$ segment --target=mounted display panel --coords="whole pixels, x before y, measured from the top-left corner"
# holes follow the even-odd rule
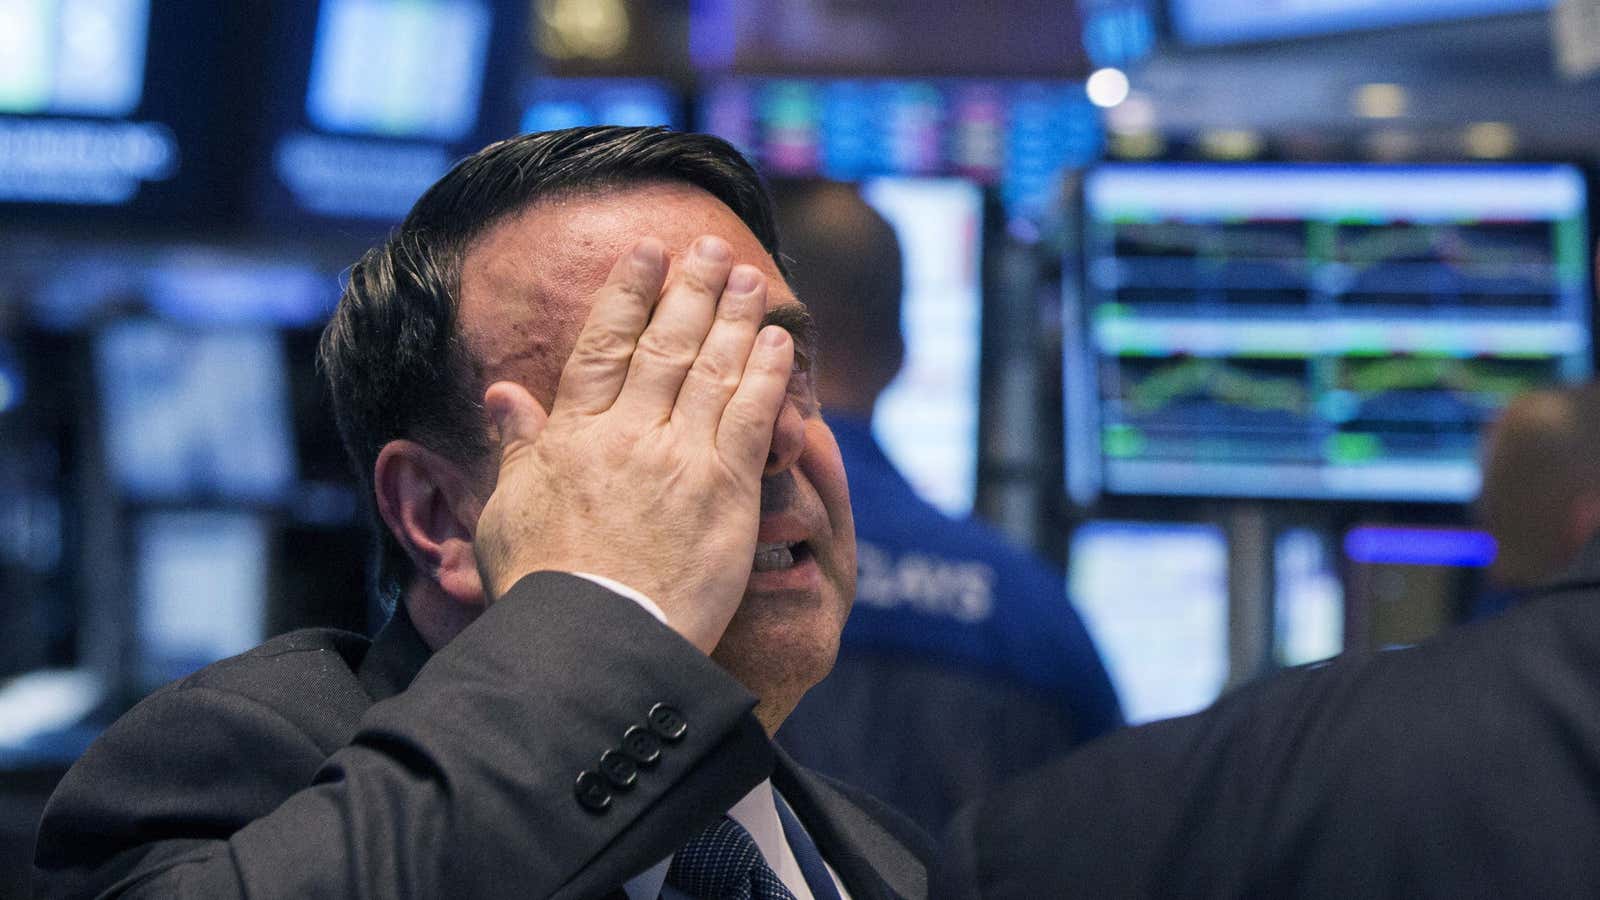
[[[1412,24],[1451,21],[1485,16],[1546,10],[1554,6],[1553,0],[1364,0],[1295,0],[1291,2],[1265,2],[1261,0],[1170,0],[1169,17],[1174,32],[1181,42],[1193,45],[1218,45],[1330,34]]]
[[[414,201],[458,159],[498,139],[511,136],[516,125],[515,101],[508,93],[514,74],[521,19],[510,12],[516,4],[493,4],[484,0],[301,0],[274,7],[273,56],[276,68],[272,97],[288,98],[271,108],[257,207],[268,220],[280,222],[309,218],[350,222],[398,222]]]
[[[1080,82],[960,79],[811,79],[785,78],[729,78],[716,82],[702,95],[697,128],[729,140],[767,173],[785,177],[819,176],[846,181],[878,176],[958,176],[997,187],[1009,215],[1031,217],[1059,207],[1058,180],[1062,169],[1081,167],[1098,159],[1103,143],[1098,110],[1088,102]]]
[[[1576,169],[1559,165],[1451,166],[1428,167],[1156,164],[1103,166],[1088,174],[1084,187],[1082,308],[1067,310],[1079,339],[1065,341],[1064,380],[1068,493],[1080,502],[1102,491],[1125,494],[1441,502],[1466,502],[1478,493],[1478,435],[1513,396],[1531,389],[1584,379],[1591,373],[1590,284],[1585,182]]]
[[[136,0],[17,0],[0,4],[0,216],[11,222],[61,221],[75,227],[105,218],[137,218],[179,225],[224,216],[231,199],[215,168],[229,163],[231,133],[219,128],[221,85],[230,80],[225,37],[237,24],[235,11],[226,7],[198,17],[179,5]]]

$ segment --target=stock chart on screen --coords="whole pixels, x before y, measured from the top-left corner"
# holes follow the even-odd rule
[[[1592,371],[1585,183],[1577,170],[1563,166],[1237,166],[1156,164],[1103,166],[1089,175],[1084,186],[1085,262],[1082,308],[1070,310],[1083,339],[1068,342],[1066,365],[1068,486],[1074,496],[1113,493],[1432,501],[1463,501],[1478,491],[1478,433],[1515,394],[1544,385],[1581,380]]]

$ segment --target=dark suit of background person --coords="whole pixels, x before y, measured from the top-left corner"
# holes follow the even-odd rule
[[[792,263],[791,281],[821,326],[818,392],[846,464],[857,533],[859,569],[857,604],[844,631],[836,668],[796,707],[779,735],[779,743],[806,765],[867,789],[936,832],[958,806],[1007,776],[1026,770],[1122,724],[1119,704],[1097,651],[1070,604],[1061,574],[977,520],[952,520],[916,495],[876,443],[869,428],[873,405],[901,367],[901,251],[892,227],[847,184],[789,181],[774,186],[779,222]]]
[[[1410,649],[1354,655],[1279,675],[1237,691],[1200,714],[1123,731],[1013,782],[958,816],[949,833],[937,894],[952,897],[1593,897],[1600,890],[1600,544],[1592,540],[1573,570],[1500,617],[1459,627]]]
[[[490,147],[460,164],[420,201],[398,233],[355,266],[321,352],[344,440],[372,490],[383,542],[377,585],[400,602],[375,641],[331,631],[294,632],[158,691],[113,725],[63,780],[42,821],[35,884],[44,896],[258,897],[622,897],[649,870],[664,878],[666,858],[768,777],[853,898],[924,895],[927,849],[914,826],[873,802],[790,764],[768,739],[798,696],[827,670],[853,589],[854,545],[841,465],[809,390],[807,322],[781,279],[765,196],[753,171],[721,140],[654,129],[598,128],[525,136]],[[793,349],[777,328],[756,332],[764,314],[794,332]]]
[[[1497,552],[1488,572],[1488,587],[1471,612],[1477,617],[1504,611],[1570,567],[1590,537],[1600,531],[1600,435],[1600,383],[1574,387],[1533,391],[1515,397],[1486,431],[1483,442],[1484,475],[1476,512],[1482,525],[1496,540]]]

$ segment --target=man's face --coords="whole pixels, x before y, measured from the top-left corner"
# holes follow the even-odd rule
[[[467,250],[461,281],[460,328],[486,384],[503,379],[520,382],[549,410],[561,372],[589,310],[591,294],[601,286],[617,257],[640,237],[656,236],[678,257],[700,234],[718,235],[732,247],[734,262],[755,265],[768,277],[768,309],[798,302],[757,238],[730,209],[705,191],[686,185],[664,184],[619,189],[541,202],[493,227]],[[854,530],[842,460],[832,434],[820,416],[809,372],[796,372],[776,428],[763,483],[759,544],[796,543],[792,565],[783,553],[766,554],[713,658],[763,700],[758,712],[771,730],[802,693],[829,671],[855,589],[856,560]]]

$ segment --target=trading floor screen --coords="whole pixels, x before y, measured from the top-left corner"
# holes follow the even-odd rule
[[[1085,284],[1080,341],[1068,343],[1066,365],[1068,485],[1075,497],[1104,489],[1113,493],[1439,501],[1469,500],[1478,488],[1478,432],[1517,393],[1590,374],[1589,271],[1585,186],[1577,170],[1562,166],[1233,166],[1168,164],[1104,166],[1085,180]]]

